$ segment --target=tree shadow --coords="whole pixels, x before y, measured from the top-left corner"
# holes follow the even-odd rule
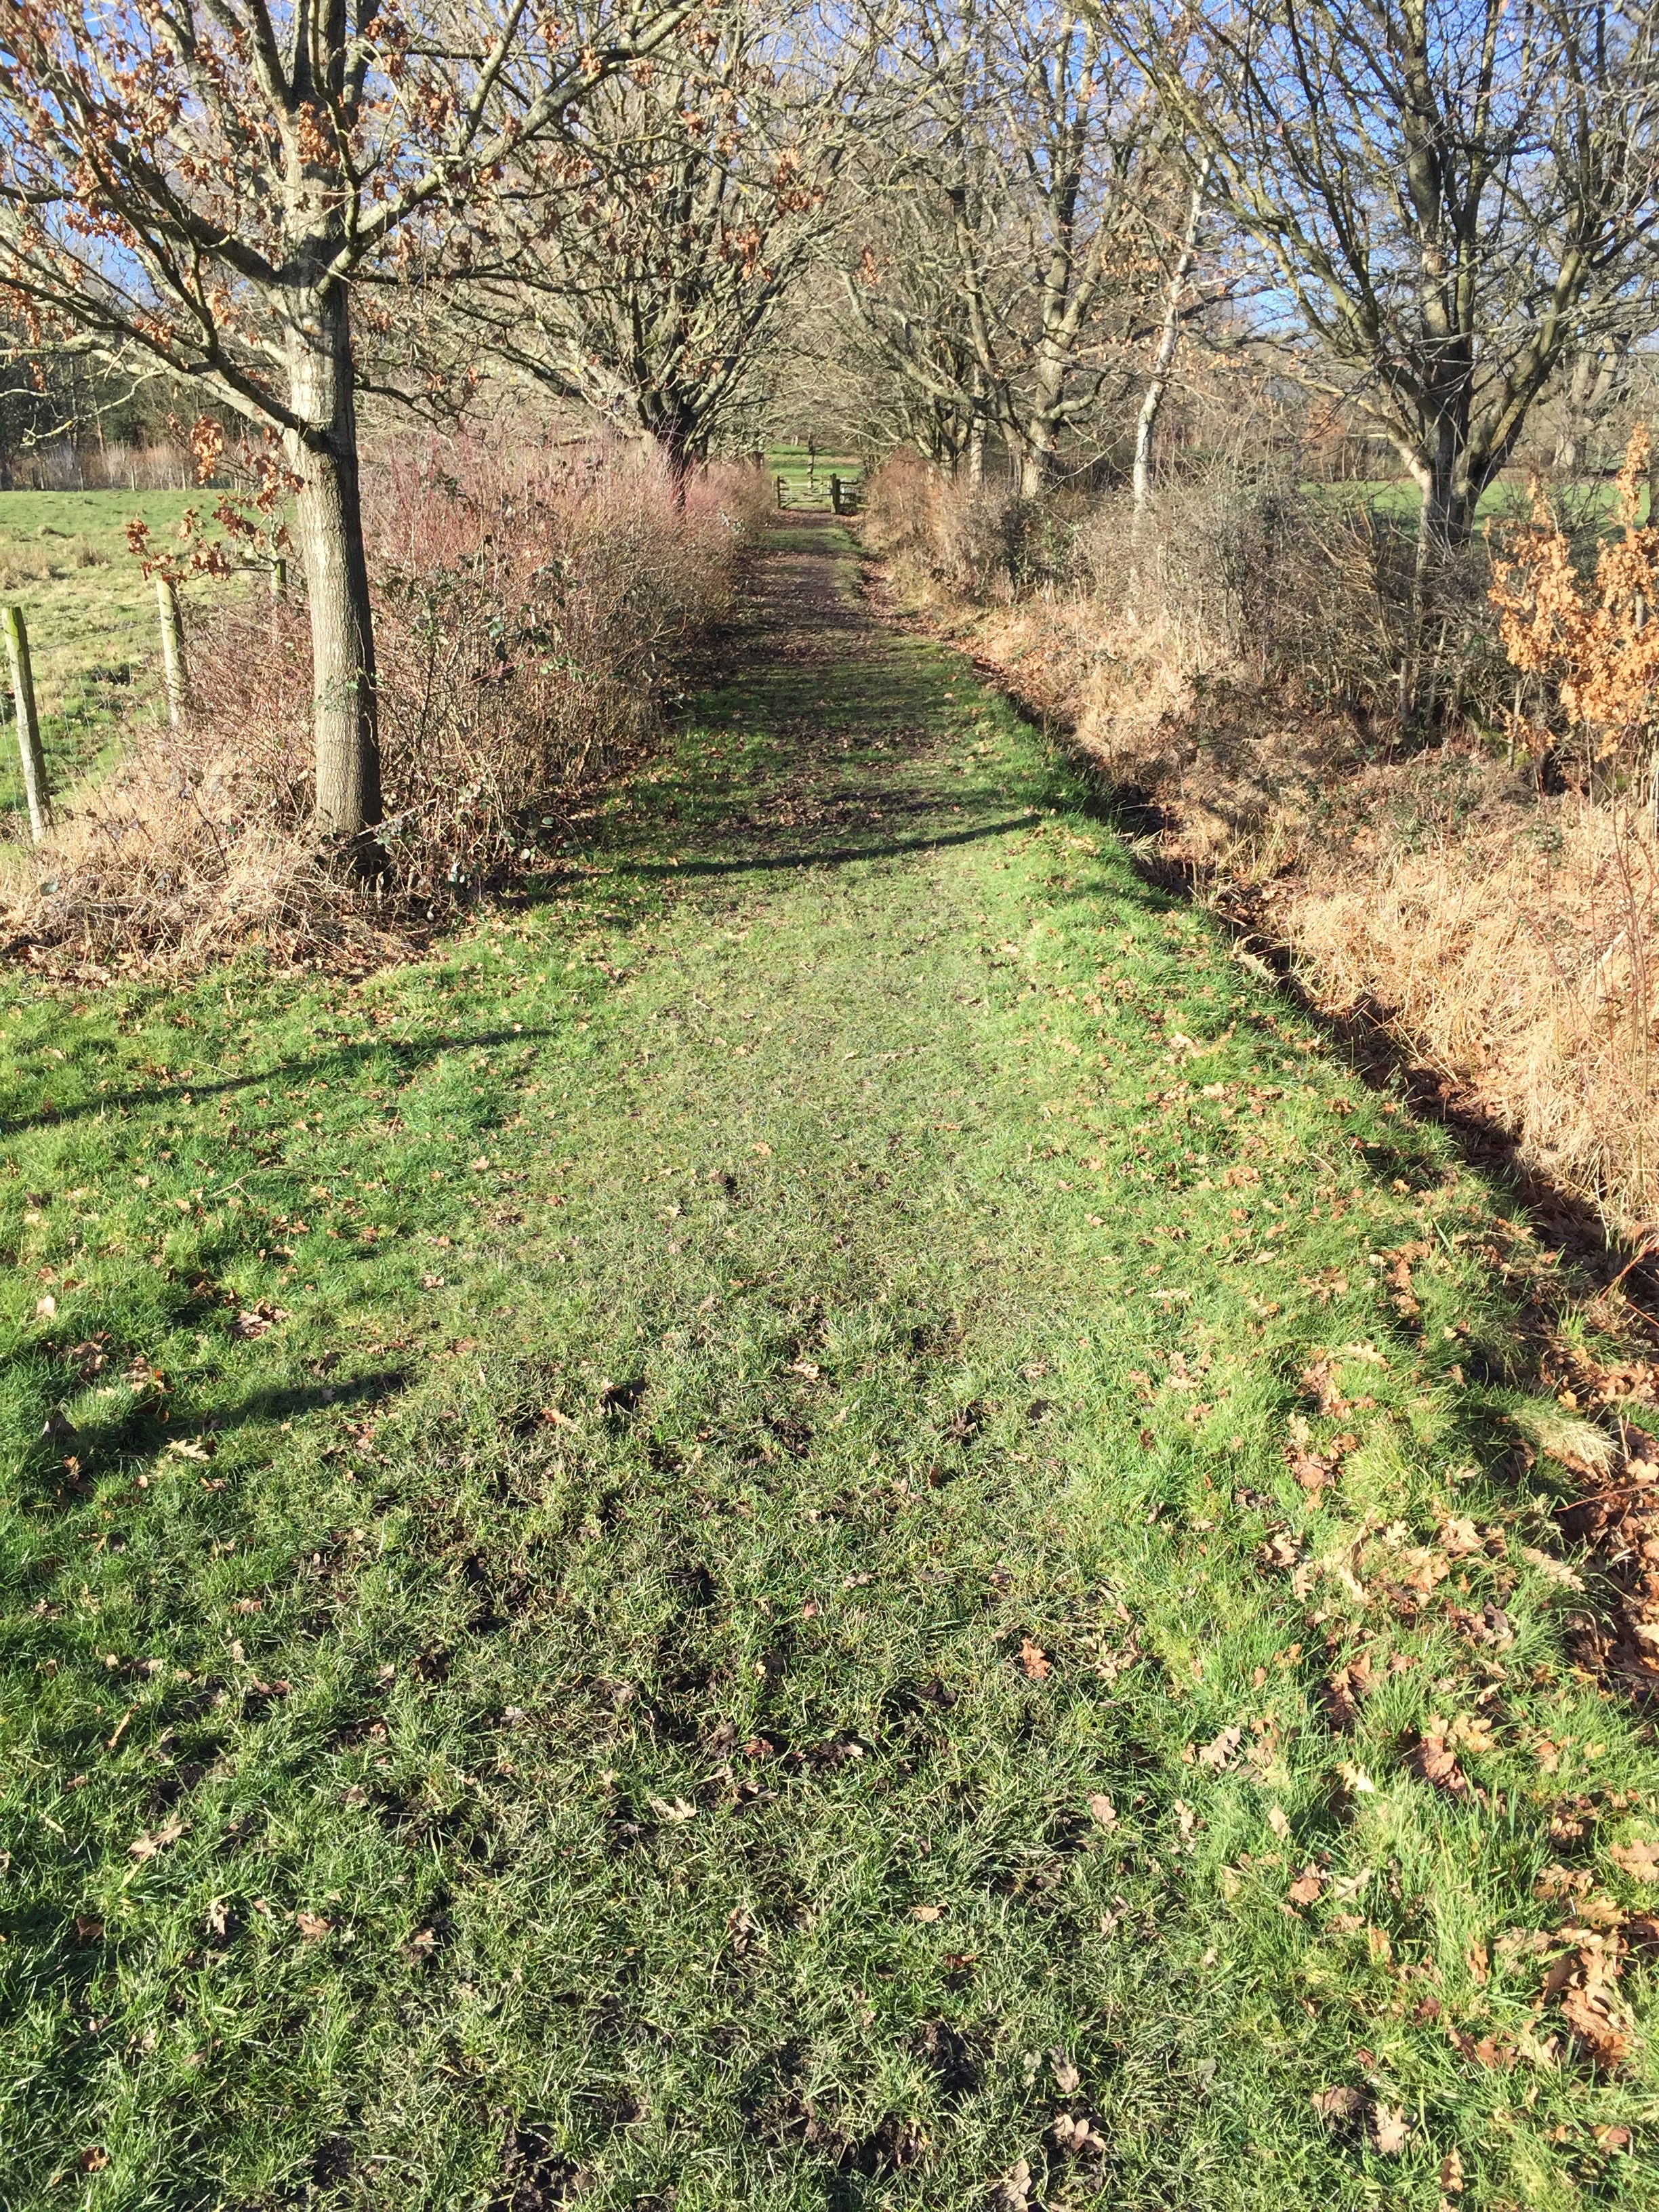
[[[276,1386],[252,1390],[230,1409],[216,1409],[210,1419],[212,1430],[220,1433],[258,1424],[297,1419],[313,1412],[385,1400],[405,1389],[413,1377],[409,1369],[399,1367],[372,1370],[349,1378],[332,1378],[287,1386]]]
[[[781,852],[763,851],[735,857],[691,858],[672,861],[648,860],[614,862],[618,872],[647,881],[663,881],[845,865],[902,856],[967,844],[1033,828],[1039,817],[1034,811],[969,829],[921,834],[912,838],[887,837],[867,843],[807,847]]]
[[[403,1040],[378,1038],[340,1045],[307,1058],[283,1061],[272,1066],[202,1082],[141,1085],[122,1091],[103,1091],[70,1105],[0,1120],[0,1137],[17,1134],[32,1128],[60,1126],[110,1109],[134,1109],[179,1104],[186,1096],[193,1102],[265,1085],[288,1085],[331,1067],[343,1073],[357,1068],[377,1056],[388,1054],[403,1064],[420,1066],[443,1052],[534,1042],[559,1034],[554,1028],[526,1026],[521,1029],[486,1030],[466,1035],[448,1034]]]
[[[82,1506],[95,1494],[97,1481],[114,1467],[153,1456],[177,1440],[222,1437],[244,1428],[292,1421],[320,1411],[381,1402],[404,1391],[413,1379],[411,1370],[399,1367],[374,1370],[345,1378],[328,1377],[254,1389],[229,1407],[214,1407],[195,1418],[175,1406],[166,1420],[159,1401],[144,1400],[125,1414],[100,1425],[83,1416],[80,1425],[69,1423],[61,1412],[50,1419],[24,1469],[21,1501],[40,1510]],[[71,1382],[59,1402],[70,1401],[79,1394]]]

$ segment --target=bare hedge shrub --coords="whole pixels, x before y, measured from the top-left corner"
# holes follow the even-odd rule
[[[727,610],[739,551],[762,501],[748,472],[714,471],[690,485],[682,508],[660,468],[611,449],[520,454],[434,446],[416,456],[387,455],[371,471],[366,489],[376,611],[386,811],[373,879],[355,878],[319,858],[311,837],[310,671],[303,613],[249,594],[196,625],[190,643],[191,704],[181,728],[142,730],[116,774],[76,795],[9,902],[8,927],[37,950],[89,963],[192,965],[258,942],[282,958],[365,957],[550,855],[575,798],[638,751],[654,732],[664,690],[694,645]]]

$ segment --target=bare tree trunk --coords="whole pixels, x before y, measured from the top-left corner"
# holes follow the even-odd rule
[[[353,840],[380,821],[381,803],[373,621],[363,540],[349,313],[344,292],[336,286],[294,323],[289,360],[290,405],[301,427],[286,438],[289,464],[301,481],[296,500],[296,530],[306,574],[313,656],[313,732],[318,826],[324,833]]]
[[[1164,316],[1148,383],[1138,416],[1133,462],[1132,538],[1139,541],[1151,501],[1153,444],[1157,423],[1170,378],[1182,327],[1182,299],[1196,259],[1199,232],[1211,163],[1206,156],[1193,188],[1181,249],[1168,289]]]
[[[1053,457],[1051,427],[1035,417],[1028,424],[1019,447],[1018,491],[1022,501],[1039,498],[1048,482]]]
[[[176,585],[165,574],[158,574],[155,580],[162,652],[165,696],[170,726],[176,729],[182,720],[187,690],[186,664],[181,611]]]
[[[33,841],[40,842],[52,825],[52,817],[46,769],[40,738],[26,620],[22,607],[12,605],[3,611],[8,642],[22,775]]]
[[[674,506],[678,513],[684,513],[686,501],[687,487],[696,462],[695,427],[677,415],[653,426],[652,433],[666,463]]]

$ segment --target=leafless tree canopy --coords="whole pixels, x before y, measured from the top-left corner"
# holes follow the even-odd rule
[[[1530,408],[1570,358],[1597,358],[1653,330],[1659,266],[1655,252],[1656,163],[1659,159],[1659,11],[1648,1],[1541,0],[1519,9],[1501,0],[1206,0],[1192,9],[1111,3],[1109,16],[1184,132],[1191,156],[1208,160],[1216,203],[1251,251],[1259,283],[1258,326],[1305,382],[1359,409],[1386,432],[1425,497],[1425,540],[1466,538],[1477,501],[1514,450]]]
[[[293,480],[311,612],[315,688],[317,811],[324,830],[355,836],[380,811],[372,626],[360,518],[352,304],[366,276],[389,262],[418,221],[430,228],[489,196],[502,161],[545,137],[613,70],[670,37],[690,9],[673,0],[634,0],[540,17],[519,0],[448,0],[440,8],[388,0],[152,0],[139,7],[17,0],[0,22],[0,283],[33,337],[56,333],[110,361],[142,361],[184,377],[249,422],[278,434]]]
[[[837,216],[839,174],[854,132],[867,122],[868,41],[843,40],[807,12],[786,22],[755,0],[726,0],[701,12],[684,40],[605,82],[568,125],[560,160],[533,166],[508,162],[483,238],[459,260],[454,325],[501,363],[614,424],[654,438],[678,475],[718,437],[750,435],[779,306],[800,285]]]
[[[357,836],[380,811],[373,625],[358,507],[357,400],[366,384],[398,404],[430,404],[495,371],[661,446],[680,477],[714,447],[753,441],[779,388],[875,449],[903,441],[977,481],[993,453],[1029,502],[1086,473],[1132,477],[1137,514],[1152,499],[1160,427],[1202,354],[1310,395],[1332,421],[1385,438],[1424,495],[1424,551],[1466,541],[1478,501],[1542,413],[1570,469],[1623,396],[1650,386],[1659,305],[1659,0],[870,0],[797,9],[760,0],[592,0],[539,14],[520,0],[9,0],[0,30],[0,368],[82,362],[100,375],[166,377],[254,427],[295,505],[312,630],[318,820],[325,833]]]
[[[1134,374],[1134,349],[1164,270],[1153,241],[1171,183],[1167,134],[1145,76],[1096,20],[1065,5],[1022,6],[1015,0],[910,0],[886,50],[885,71],[902,122],[872,150],[863,170],[870,199],[850,237],[842,276],[847,302],[872,350],[928,425],[927,444],[944,458],[966,452],[974,467],[988,431],[1016,457],[1024,489],[1034,495],[1053,476],[1063,444],[1099,420],[1104,398],[1120,397]]]

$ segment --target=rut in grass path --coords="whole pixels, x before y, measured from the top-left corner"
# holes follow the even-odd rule
[[[259,977],[17,1011],[8,1230],[16,1246],[3,1419],[21,1475],[7,1524],[9,1711],[28,1747],[9,1761],[0,2196],[45,2205],[77,2161],[101,2206],[337,2201],[438,2207],[1331,2207],[1574,2203],[1602,2172],[1635,2203],[1659,2180],[1629,2120],[1650,2067],[1637,1924],[1654,1753],[1565,1651],[1571,1589],[1548,1553],[1548,1460],[1521,1476],[1510,1267],[1525,1238],[1443,1142],[1364,1090],[1189,911],[1139,881],[1090,792],[950,655],[871,618],[848,539],[829,523],[779,532],[728,683],[599,816],[580,866],[532,907],[356,989]]]

